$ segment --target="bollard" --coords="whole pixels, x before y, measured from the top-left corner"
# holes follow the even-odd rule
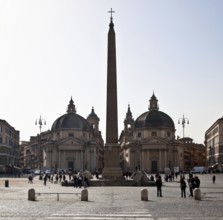
[[[195,188],[193,192],[194,194],[194,200],[201,200],[201,190],[199,188]]]
[[[83,189],[81,192],[81,201],[88,201],[88,190],[87,189]]]
[[[5,180],[5,187],[9,187],[9,180]]]
[[[28,192],[28,200],[31,201],[35,201],[36,200],[35,197],[35,190],[33,189],[29,189]]]
[[[144,201],[148,201],[148,190],[146,189],[142,189],[141,192],[141,200]]]

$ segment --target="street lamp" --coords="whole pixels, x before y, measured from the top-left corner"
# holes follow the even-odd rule
[[[41,149],[40,145],[41,141],[41,130],[43,125],[46,125],[46,120],[42,118],[41,118],[41,114],[40,117],[40,118],[36,119],[35,124],[35,125],[39,125],[40,132],[39,135],[39,148],[38,149],[39,153],[37,154],[39,154],[38,161],[39,168],[41,171],[41,162],[40,158],[41,154],[40,155]]]
[[[41,118],[41,116],[40,114],[40,118],[36,119],[35,124],[35,125],[39,125],[40,133],[41,135],[41,130],[43,125],[46,125],[46,120]]]
[[[178,123],[178,124],[182,124],[183,130],[183,137],[184,139],[184,135],[185,123],[189,124],[189,119],[184,117],[184,113],[182,118],[179,118]]]

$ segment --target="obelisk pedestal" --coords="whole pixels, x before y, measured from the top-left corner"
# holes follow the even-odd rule
[[[118,144],[107,144],[105,145],[104,154],[104,167],[102,175],[104,179],[122,179],[123,177],[123,173],[120,167],[120,145]]]

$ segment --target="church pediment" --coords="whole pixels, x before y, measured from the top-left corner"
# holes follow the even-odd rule
[[[66,138],[65,138],[61,140],[60,140],[58,144],[61,146],[62,145],[83,145],[84,144],[82,140],[81,142],[81,140],[74,137],[68,137]]]
[[[151,138],[145,140],[142,144],[167,144],[167,141],[156,136],[155,137],[151,137]]]

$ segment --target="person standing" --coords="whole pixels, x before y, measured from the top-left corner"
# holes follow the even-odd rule
[[[186,197],[186,182],[184,178],[183,177],[182,175],[180,178],[180,183],[181,193],[181,197],[187,198]]]
[[[157,193],[157,197],[162,197],[162,180],[160,175],[158,175],[156,179]]]

